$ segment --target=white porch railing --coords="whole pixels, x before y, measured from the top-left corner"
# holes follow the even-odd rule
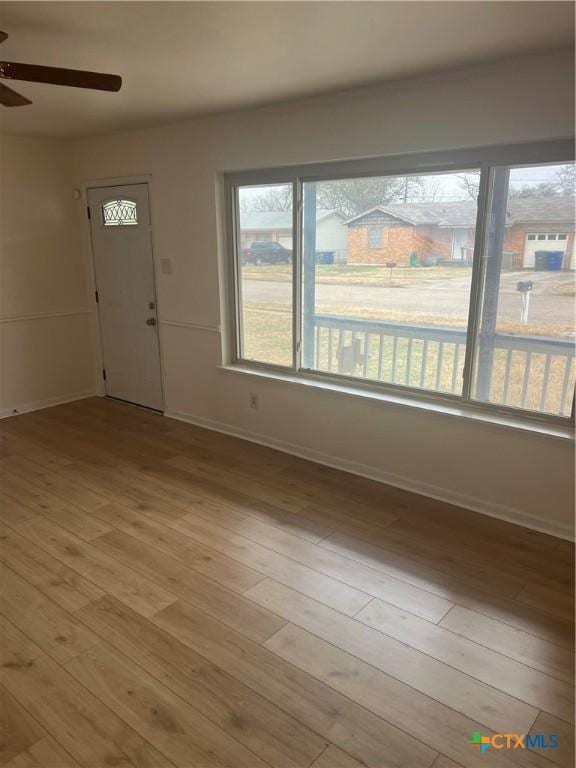
[[[314,315],[314,368],[320,371],[335,372],[366,379],[456,394],[461,392],[467,330],[427,326],[408,325],[328,315]],[[569,416],[572,404],[572,389],[575,373],[575,341],[555,338],[496,333],[491,341],[493,352],[489,399],[492,403]]]

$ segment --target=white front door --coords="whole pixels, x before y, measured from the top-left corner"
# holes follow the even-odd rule
[[[452,252],[452,260],[457,261],[464,261],[468,258],[469,242],[469,234],[467,229],[453,229]]]
[[[151,237],[148,184],[141,184],[93,188],[88,190],[88,199],[100,327],[102,341],[106,395],[159,410],[163,408],[154,270]]]

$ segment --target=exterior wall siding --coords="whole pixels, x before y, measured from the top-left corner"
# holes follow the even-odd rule
[[[256,240],[258,235],[266,234],[266,240],[277,242],[286,235],[291,236],[291,230],[266,230],[261,229],[257,230],[241,230],[240,234],[241,244],[241,248],[249,248],[252,243]]]
[[[575,269],[576,267],[575,239],[575,233],[571,232],[568,236],[567,243],[567,247],[566,254],[564,262],[564,268]]]
[[[531,231],[521,226],[515,225],[506,230],[503,244],[504,260],[503,268],[521,268],[523,265],[523,258],[526,232]]]
[[[335,263],[345,263],[347,258],[347,249],[348,229],[342,222],[342,217],[337,215],[333,215],[318,222],[316,233],[316,251],[322,251],[335,252]]]
[[[452,256],[452,230],[435,226],[420,226],[415,231],[415,249],[420,263],[429,258],[436,257],[441,260],[449,260]]]
[[[448,229],[441,229],[435,226],[425,226],[419,227],[394,225],[390,226],[383,226],[381,248],[370,248],[368,244],[368,226],[363,224],[359,226],[350,225],[348,229],[348,263],[355,264],[383,264],[391,262],[407,266],[410,262],[410,254],[415,251],[419,263],[425,263],[428,258],[437,257],[442,260],[451,259],[452,241],[452,231]]]
[[[416,252],[419,263],[425,263],[428,258],[437,257],[441,260],[451,260],[453,231],[449,228],[442,228],[432,225],[415,227],[411,226],[387,225],[383,222],[381,248],[369,248],[368,243],[368,225],[365,220],[357,225],[348,225],[348,264],[382,264],[393,262],[402,265],[409,265],[410,252]],[[528,225],[514,225],[506,230],[503,248],[504,254],[504,269],[523,269],[526,235],[531,232],[551,233],[567,232],[565,268],[571,267],[574,262],[574,232],[572,227],[546,224],[532,224]],[[474,243],[474,230],[470,228],[468,241],[471,251]],[[380,222],[370,220],[370,224]]]
[[[384,264],[390,262],[401,264],[408,264],[409,254],[414,248],[414,228],[397,226],[383,227],[382,231],[381,246],[377,248],[371,248],[368,244],[368,227],[363,225],[358,227],[350,226],[348,232],[348,263],[355,264]]]
[[[346,261],[352,264],[384,264],[392,262],[402,265],[409,265],[410,252],[416,252],[419,263],[425,263],[428,258],[437,257],[441,260],[452,260],[452,229],[428,225],[416,226],[395,224],[393,218],[380,213],[374,213],[357,224],[343,225],[334,217],[318,224],[317,233],[317,251],[335,251],[337,263]],[[536,224],[516,224],[506,229],[503,248],[504,254],[503,269],[522,269],[524,265],[524,252],[527,234],[533,232],[545,233],[568,232],[564,268],[570,268],[574,262],[574,225]],[[382,225],[381,248],[370,248],[368,244],[368,225]],[[267,232],[267,239],[281,243],[291,249],[291,230],[276,230]],[[241,235],[241,248],[248,248],[262,231],[242,230]],[[469,229],[469,244],[473,246],[473,229]]]

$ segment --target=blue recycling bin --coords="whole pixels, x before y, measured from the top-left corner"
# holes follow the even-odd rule
[[[563,256],[564,255],[562,251],[549,251],[548,254],[548,260],[547,269],[551,271],[556,271],[562,269]]]
[[[330,264],[334,264],[335,256],[335,251],[317,251],[316,254],[316,264],[322,264],[326,265]]]

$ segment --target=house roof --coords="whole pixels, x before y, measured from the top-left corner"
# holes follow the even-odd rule
[[[472,201],[459,201],[457,202],[442,202],[391,204],[370,209],[344,222],[348,224],[356,223],[369,214],[379,211],[414,225],[434,224],[441,227],[456,228],[467,228],[475,226],[477,205]],[[553,196],[536,198],[513,198],[508,201],[507,226],[519,223],[558,223],[574,225],[575,215],[575,198],[567,196]]]
[[[292,229],[292,211],[261,211],[243,212],[241,215],[241,230],[254,230],[259,231],[288,229]],[[341,214],[337,211],[332,209],[316,209],[316,221],[318,222],[325,219],[334,214],[343,218]]]
[[[508,211],[513,223],[548,222],[560,222],[574,224],[576,212],[575,206],[576,202],[575,198],[570,196],[552,196],[544,198],[515,198],[509,201]]]

